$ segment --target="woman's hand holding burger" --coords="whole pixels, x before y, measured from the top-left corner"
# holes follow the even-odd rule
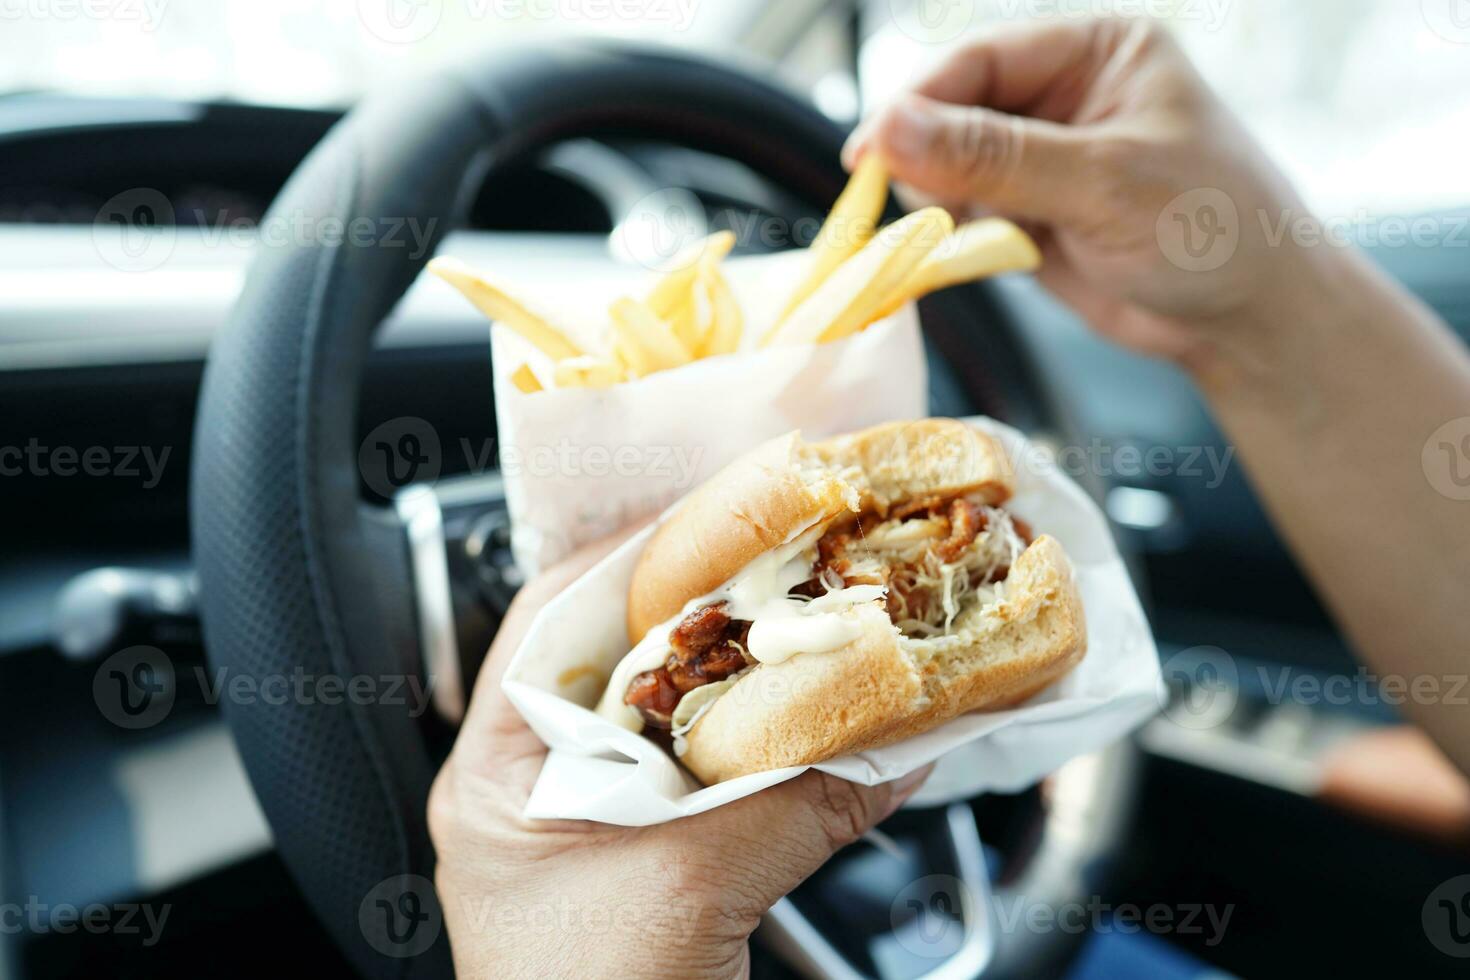
[[[459,977],[562,976],[742,977],[748,973],[747,940],[763,914],[839,849],[891,814],[923,782],[927,769],[892,783],[867,788],[813,771],[746,798],[687,819],[645,828],[528,820],[522,812],[547,750],[504,697],[499,684],[506,665],[538,608],[620,542],[610,541],[580,553],[526,586],[513,604],[480,674],[465,723],[431,793],[428,818],[437,854],[436,885]]]

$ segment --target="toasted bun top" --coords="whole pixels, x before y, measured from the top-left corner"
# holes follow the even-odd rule
[[[674,615],[691,599],[715,590],[758,556],[789,541],[808,528],[828,521],[858,505],[858,498],[843,481],[821,469],[804,465],[804,446],[798,433],[791,433],[768,442],[736,460],[691,493],[655,533],[641,556],[630,583],[627,624],[630,642],[636,644],[648,630]]]
[[[636,644],[648,630],[678,613],[688,601],[718,589],[758,557],[813,528],[829,524],[845,513],[880,512],[909,501],[977,493],[992,505],[1003,503],[1013,492],[1013,474],[1001,446],[991,436],[953,419],[927,419],[914,422],[890,423],[822,442],[807,444],[795,432],[769,442],[738,459],[691,493],[653,535],[640,560],[630,582],[627,623],[629,640]]]

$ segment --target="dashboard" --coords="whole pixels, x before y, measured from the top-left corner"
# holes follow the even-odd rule
[[[144,100],[128,101],[20,94],[0,101],[0,225],[85,226],[112,218],[109,206],[144,188],[166,205],[143,219],[156,224],[205,229],[252,228],[258,226],[270,203],[300,161],[342,115],[336,111]],[[506,173],[502,187],[509,193],[473,202],[466,226],[472,230],[606,231],[610,217],[598,194],[569,171],[529,166]]]

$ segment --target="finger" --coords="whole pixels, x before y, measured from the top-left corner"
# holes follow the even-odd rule
[[[890,106],[876,121],[870,152],[880,152],[895,179],[942,200],[979,203],[1005,215],[1051,223],[1066,223],[1085,218],[1097,209],[1087,197],[1087,185],[1076,177],[1086,169],[1083,156],[1086,133],[1081,129],[982,109],[956,106],[912,94]]]
[[[685,840],[707,842],[721,851],[724,861],[733,853],[742,854],[740,879],[750,893],[742,895],[759,915],[811,874],[838,850],[851,843],[897,810],[922,784],[932,770],[932,765],[893,781],[875,786],[862,786],[815,770],[688,820]]]
[[[646,525],[647,521],[642,521],[578,551],[561,563],[532,579],[517,594],[499,628],[475,683],[475,689],[456,743],[456,752],[463,750],[472,757],[493,758],[496,753],[506,749],[505,737],[509,731],[527,729],[501,689],[501,681],[507,666],[538,612],[573,582]]]
[[[1078,81],[1112,43],[1111,26],[1099,21],[1010,26],[992,32],[956,49],[910,91],[941,101],[989,107],[1011,112],[1028,112],[1066,81]]]
[[[990,108],[1060,122],[1067,121],[1087,89],[1086,77],[1116,39],[1109,37],[1114,31],[1095,22],[1002,27],[956,49],[904,93],[918,95],[937,101]],[[869,116],[850,136],[843,150],[843,163],[850,169],[870,146],[882,110]]]

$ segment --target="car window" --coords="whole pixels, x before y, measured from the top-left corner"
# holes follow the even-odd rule
[[[578,34],[625,37],[686,46],[721,33],[741,5],[704,4],[699,0],[127,0],[5,0],[0,5],[0,92],[52,88],[98,95],[154,95],[172,98],[222,98],[287,105],[346,104],[370,89],[415,77],[496,41],[508,42]]]
[[[1002,0],[876,0],[870,9],[873,39],[864,55],[864,93],[870,99],[883,97],[921,63],[932,61],[937,49],[986,26],[1026,21],[1077,20],[1092,14],[1154,14],[1169,23],[1205,75],[1286,170],[1319,213],[1356,223],[1388,215],[1470,205],[1463,162],[1470,135],[1470,2],[1463,0]]]

